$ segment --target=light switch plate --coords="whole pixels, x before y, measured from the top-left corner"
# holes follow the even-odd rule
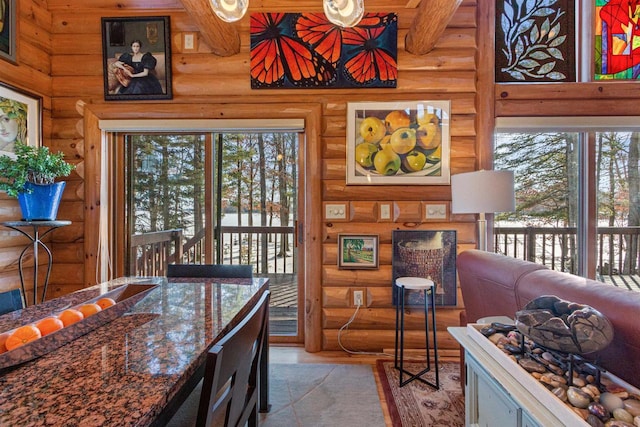
[[[325,206],[325,219],[330,220],[347,220],[347,205],[343,203],[326,203]]]
[[[382,220],[390,220],[391,218],[391,204],[387,203],[382,203],[384,204],[380,204],[380,214],[379,218]]]
[[[439,220],[446,220],[448,216],[447,217],[448,211],[448,207],[447,203],[425,203],[423,207],[424,211],[424,220],[428,221]]]

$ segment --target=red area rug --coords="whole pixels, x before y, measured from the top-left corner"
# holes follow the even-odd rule
[[[393,360],[377,360],[377,371],[382,385],[390,416],[394,427],[449,427],[464,426],[465,419],[464,406],[464,398],[460,385],[459,363],[441,363],[439,371],[440,385],[440,391],[417,380],[413,381],[400,389],[398,382],[398,372],[394,367]],[[412,372],[417,372],[424,368],[424,363],[411,363],[405,362],[405,368]],[[435,383],[435,375],[433,371],[425,374],[424,378]]]

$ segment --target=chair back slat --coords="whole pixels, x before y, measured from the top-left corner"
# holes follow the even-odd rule
[[[167,267],[167,277],[192,277],[239,278],[253,278],[253,266],[249,265],[234,265],[212,264],[169,264]]]
[[[24,308],[24,300],[20,289],[15,289],[0,293],[0,315],[12,312],[12,311],[19,310]]]
[[[258,367],[262,348],[267,334],[269,291],[265,291],[257,304],[248,315],[208,352],[196,426],[205,426],[222,425],[230,427],[243,426],[248,423],[249,427],[256,426],[258,422]],[[223,418],[224,422],[220,423]]]

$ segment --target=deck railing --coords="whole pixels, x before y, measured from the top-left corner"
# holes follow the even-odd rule
[[[130,240],[129,263],[129,274],[139,276],[165,276],[167,265],[177,260],[182,259],[182,229],[173,229],[169,230],[132,235]]]
[[[577,236],[575,227],[495,227],[494,232],[494,244],[495,252],[545,265],[554,270],[577,273]],[[638,274],[639,264],[639,255],[638,246],[640,234],[640,227],[598,227],[597,234],[597,269],[599,275],[623,274],[628,275]]]
[[[254,273],[262,276],[288,274],[295,274],[296,252],[294,248],[295,242],[294,227],[244,226],[222,226],[220,230],[220,244],[224,264],[250,264],[254,266]],[[183,242],[183,232],[178,229],[141,234],[132,236],[130,252],[130,274],[152,276],[165,275],[166,265],[173,262],[188,263],[205,263],[205,229]]]

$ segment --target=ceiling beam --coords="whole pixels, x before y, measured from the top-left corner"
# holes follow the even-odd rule
[[[234,55],[240,52],[240,37],[236,25],[231,23],[224,22],[216,16],[210,4],[210,0],[180,0],[183,6],[187,12],[195,22],[199,29],[201,38],[211,49],[214,54],[225,57]]]
[[[422,0],[417,8],[413,21],[405,38],[405,50],[410,53],[417,55],[422,55],[431,51],[447,26],[451,18],[456,11],[462,0]],[[412,4],[409,1],[408,5]]]

